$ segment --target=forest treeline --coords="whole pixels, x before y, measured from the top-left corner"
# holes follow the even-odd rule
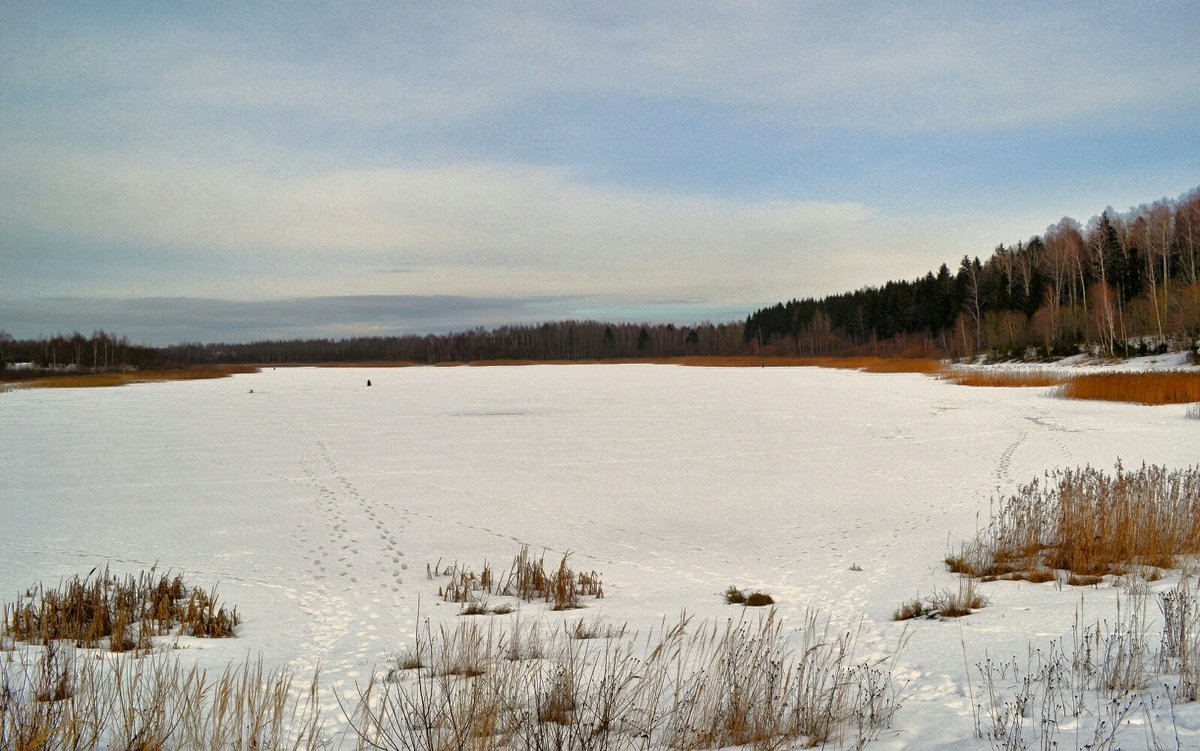
[[[987,352],[1001,357],[1059,357],[1086,349],[1113,357],[1195,347],[1200,336],[1200,187],[1173,201],[1165,199],[1120,213],[1109,208],[1084,225],[1066,216],[1041,234],[1012,245],[998,245],[986,259],[964,256],[954,270],[945,265],[911,281],[897,281],[822,298],[796,299],[756,311],[746,320],[746,342],[780,354],[823,355],[853,352],[932,356],[969,356]]]
[[[104,371],[134,368],[143,369],[160,366],[164,360],[164,353],[160,348],[131,344],[127,337],[99,330],[88,336],[79,333],[27,340],[16,339],[5,330],[0,329],[0,370],[5,370],[10,377],[31,368],[52,371],[70,371],[81,370]]]
[[[18,365],[42,370],[61,371],[190,366],[216,364],[274,364],[387,361],[402,361],[426,364],[496,360],[566,360],[655,358],[685,356],[710,356],[740,352],[744,347],[742,323],[704,324],[680,327],[673,324],[623,324],[592,321],[562,321],[524,326],[507,326],[490,330],[481,329],[441,335],[273,340],[234,344],[188,343],[158,348],[135,346],[102,331],[86,337],[81,334],[26,341],[16,340],[0,330],[0,363],[8,363],[10,378]]]
[[[683,356],[714,356],[743,350],[744,327],[741,323],[705,324],[681,327],[671,324],[623,324],[594,321],[562,321],[524,326],[508,326],[487,330],[481,328],[457,333],[437,335],[274,341],[216,345],[206,344],[179,345],[163,349],[164,360],[177,364],[232,363],[240,364],[402,361],[426,364],[496,360],[532,360],[536,361],[657,358]]]
[[[1200,187],[1175,200],[1164,199],[1119,213],[1109,208],[1083,225],[1068,216],[1016,245],[999,245],[984,259],[965,255],[953,269],[946,264],[911,281],[896,281],[820,298],[794,299],[755,311],[743,322],[693,325],[612,323],[573,320],[444,334],[267,341],[234,344],[187,343],[158,348],[130,344],[127,339],[102,331],[19,341],[0,329],[0,368],[49,370],[145,368],[217,364],[240,364],[405,361],[425,364],[493,360],[574,360],[654,358],[688,356],[877,354],[887,356],[966,357],[984,353],[1004,358],[1059,357],[1084,351],[1113,356],[1196,348],[1200,340]]]

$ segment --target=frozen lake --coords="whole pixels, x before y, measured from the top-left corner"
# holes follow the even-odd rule
[[[424,569],[435,560],[506,566],[521,545],[571,556],[576,568],[603,571],[605,599],[591,602],[584,615],[643,629],[683,610],[705,619],[731,617],[719,594],[731,584],[771,592],[786,623],[799,624],[807,608],[818,608],[848,628],[861,622],[863,653],[883,655],[894,648],[904,627],[890,618],[902,599],[957,585],[940,560],[986,521],[995,496],[1056,467],[1162,464],[1181,468],[1197,461],[1200,423],[1184,419],[1184,407],[1151,407],[1055,399],[1044,389],[971,389],[916,375],[874,375],[807,368],[702,368],[648,365],[581,365],[474,368],[280,369],[225,379],[83,390],[17,390],[0,394],[0,589],[6,600],[32,585],[109,566],[118,573],[156,566],[184,573],[190,583],[212,586],[245,617],[238,639],[187,644],[203,663],[215,665],[261,653],[269,663],[310,671],[320,664],[324,683],[347,692],[410,639],[419,616],[454,621],[458,606],[440,603]],[[1079,602],[1101,614],[1113,604],[1113,591],[998,582],[983,586],[993,605],[959,622],[915,622],[901,663],[911,687],[894,729],[876,747],[955,747],[972,739],[965,663],[988,654],[1024,655],[1029,644],[1067,632]],[[529,606],[541,619],[580,618],[580,611],[565,616]]]

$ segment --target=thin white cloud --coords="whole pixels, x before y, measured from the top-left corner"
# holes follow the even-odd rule
[[[70,159],[0,160],[0,189],[13,198],[0,207],[0,229],[14,236],[57,236],[67,245],[103,249],[120,247],[192,258],[163,294],[214,295],[274,290],[274,294],[423,294],[598,295],[618,291],[630,298],[663,297],[717,301],[753,301],[794,291],[797,278],[820,277],[823,287],[861,283],[862,269],[841,268],[840,256],[860,248],[903,249],[905,242],[861,204],[822,202],[747,202],[696,195],[673,195],[585,183],[563,169],[508,165],[462,165],[423,170],[378,169],[321,173],[282,178],[243,167],[138,162],[78,155]],[[142,270],[130,268],[131,288],[145,283]],[[387,268],[404,268],[409,274],[382,273]],[[246,258],[258,271],[246,277]],[[885,265],[871,271],[893,273]]]
[[[480,8],[454,36],[454,77],[444,82],[476,81],[509,93],[503,100],[518,100],[539,90],[691,100],[726,109],[728,118],[802,118],[811,125],[906,131],[1073,121],[1099,114],[1110,118],[1148,118],[1200,92],[1195,46],[1175,28],[1182,19],[1167,12],[1151,14],[1124,4],[1096,4],[1085,14],[1096,22],[1086,25],[1078,7],[1045,6],[1021,13],[1005,6],[913,3],[708,3],[685,5],[619,4],[604,12],[579,13],[560,5]]]
[[[1012,127],[1033,123],[1077,123],[1088,117],[1152,123],[1154,118],[1200,97],[1200,62],[1192,39],[1178,30],[1197,14],[1185,4],[1153,13],[1122,3],[1079,7],[1043,6],[1021,12],[1001,5],[903,3],[712,3],[614,4],[598,8],[553,4],[438,6],[436,11],[404,6],[354,7],[344,19],[300,13],[282,20],[253,14],[185,20],[130,32],[121,27],[69,30],[58,38],[9,34],[9,87],[87,96],[102,117],[173,107],[279,112],[324,123],[391,124],[445,123],[518,108],[544,95],[628,97],[701,102],[733,118],[801,120],[807,124],[907,132],[960,127]]]
[[[757,304],[915,275],[966,253],[977,254],[1046,226],[1063,208],[978,209],[973,216],[915,216],[922,210],[901,198],[867,194],[863,178],[838,201],[743,198],[682,184],[658,191],[604,184],[605,148],[620,150],[623,144],[579,144],[591,176],[564,166],[495,163],[495,154],[518,153],[490,143],[510,138],[537,148],[540,128],[556,129],[556,120],[537,116],[540,103],[638,117],[659,107],[749,126],[707,130],[704,122],[681,125],[675,137],[759,137],[779,125],[774,144],[826,127],[851,144],[850,132],[877,130],[868,159],[908,158],[879,144],[920,131],[1016,129],[1036,122],[1069,127],[1154,124],[1164,114],[1180,119],[1200,101],[1200,56],[1186,20],[1197,16],[1193,5],[1160,6],[1154,13],[1117,3],[1078,8],[909,3],[705,3],[350,5],[281,18],[253,3],[217,15],[201,7],[85,24],[29,5],[0,27],[0,241],[33,238],[93,259],[101,274],[87,290],[59,267],[0,268],[0,291],[69,295],[103,293],[250,297],[348,294],[599,295]],[[1034,202],[1081,187],[1031,189]],[[797,164],[794,195],[814,196]],[[906,216],[887,215],[873,205],[911,206]],[[622,133],[660,124],[647,116]],[[1112,181],[1129,182],[1130,170],[1114,168]],[[974,205],[992,189],[980,178]],[[505,132],[490,131],[492,119],[507,119]],[[771,193],[746,177],[758,197]],[[438,135],[462,126],[458,140]],[[1162,183],[1158,167],[1146,183]]]

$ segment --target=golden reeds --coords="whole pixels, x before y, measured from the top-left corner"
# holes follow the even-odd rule
[[[959,385],[981,387],[1058,387],[1057,394],[1066,398],[1125,402],[1149,405],[1178,404],[1200,402],[1200,371],[1187,371],[1183,370],[1091,373],[1087,372],[1069,372],[1034,368],[1024,369],[979,367],[981,368],[948,368],[941,373],[941,377]]]
[[[927,358],[891,358],[868,356],[838,357],[789,356],[771,355],[695,355],[691,356],[637,357],[561,360],[504,359],[437,363],[440,367],[471,366],[475,367],[498,366],[643,364],[675,365],[701,367],[761,368],[766,367],[822,367],[844,369],[857,369],[880,373],[935,373],[943,367],[939,361]]]
[[[909,373],[936,374],[941,372],[945,369],[945,365],[937,360],[925,358],[892,358],[870,357],[852,357],[848,358],[814,358],[813,364],[820,367],[850,369],[856,369],[871,373]]]
[[[228,609],[218,603],[214,590],[188,589],[180,575],[158,574],[152,571],[119,577],[106,570],[83,577],[76,576],[61,583],[58,588],[34,587],[14,603],[4,603],[0,634],[19,642],[43,644],[60,639],[85,648],[104,646],[113,652],[148,651],[153,636],[168,634],[177,624],[185,635],[214,638],[231,637],[240,620],[236,608]]]
[[[774,356],[770,357],[692,357],[668,359],[663,361],[686,365],[716,367],[816,367],[836,369],[857,370],[873,373],[911,373],[934,374],[940,372],[946,367],[941,361],[928,358],[891,358],[868,356],[824,357]]]
[[[1173,567],[1176,556],[1200,554],[1200,467],[1175,470],[1149,464],[1129,472],[1118,463],[1112,475],[1089,467],[1052,471],[1022,487],[1002,502],[998,513],[977,537],[945,560],[950,570],[976,577],[1012,577],[1018,573],[1052,569],[1066,570],[1081,577],[1122,573],[1134,567]]]
[[[485,601],[492,595],[512,597],[528,602],[538,599],[546,602],[556,611],[580,608],[584,597],[604,598],[602,575],[593,570],[576,572],[568,566],[569,553],[563,555],[557,567],[547,571],[544,554],[535,559],[525,545],[515,557],[503,581],[497,578],[489,564],[485,561],[479,573],[455,563],[443,568],[440,559],[435,565],[426,564],[427,578],[448,577],[450,581],[439,587],[438,594],[446,602],[465,604],[463,615],[500,614],[512,613],[512,608],[504,605],[489,609]]]
[[[1032,369],[1027,370],[974,368],[945,369],[941,377],[959,385],[975,387],[996,387],[1011,388],[1060,386],[1068,380],[1068,374]]]
[[[90,373],[51,374],[22,380],[22,385],[26,388],[79,388],[112,387],[139,383],[210,379],[227,377],[232,375],[258,372],[259,368],[251,366],[223,365],[184,368],[117,371],[109,371]]]
[[[1175,370],[1120,373],[1093,373],[1074,375],[1062,385],[1061,394],[1069,398],[1129,402],[1150,405],[1179,404],[1200,402],[1200,372]]]

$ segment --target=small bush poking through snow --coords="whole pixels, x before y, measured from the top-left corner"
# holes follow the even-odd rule
[[[769,594],[759,591],[755,591],[746,597],[745,605],[748,607],[761,607],[774,604],[774,600]]]
[[[485,602],[479,600],[475,600],[465,604],[459,614],[466,616],[485,615],[490,612]]]
[[[731,585],[723,594],[725,601],[729,604],[736,604],[748,607],[761,607],[775,604],[774,599],[768,594],[757,590],[749,594]]]
[[[958,591],[943,590],[931,596],[929,603],[934,612],[941,618],[954,618],[966,616],[988,605],[988,599],[976,590],[972,579],[965,578],[960,581]]]
[[[440,559],[435,565],[426,564],[427,578],[449,577],[450,581],[439,587],[438,594],[444,601],[467,604],[463,614],[503,613],[512,612],[512,607],[500,606],[489,611],[478,603],[493,595],[512,597],[528,602],[540,599],[550,604],[552,610],[560,611],[584,607],[582,601],[583,597],[604,598],[602,575],[594,571],[577,573],[568,566],[569,552],[562,557],[557,567],[547,571],[543,555],[534,560],[527,546],[523,546],[512,562],[507,575],[501,580],[486,561],[479,572],[461,566],[457,563],[443,567]]]
[[[925,598],[916,597],[902,603],[893,613],[892,620],[899,621],[923,617],[934,618],[954,618],[966,616],[988,605],[988,599],[976,590],[972,579],[966,577],[960,581],[957,593],[946,590],[939,591]]]
[[[931,611],[922,598],[917,596],[909,600],[902,602],[893,613],[892,618],[895,621],[903,621],[926,616],[931,614]]]
[[[745,594],[735,586],[732,585],[722,594],[727,604],[745,604],[746,598]]]

